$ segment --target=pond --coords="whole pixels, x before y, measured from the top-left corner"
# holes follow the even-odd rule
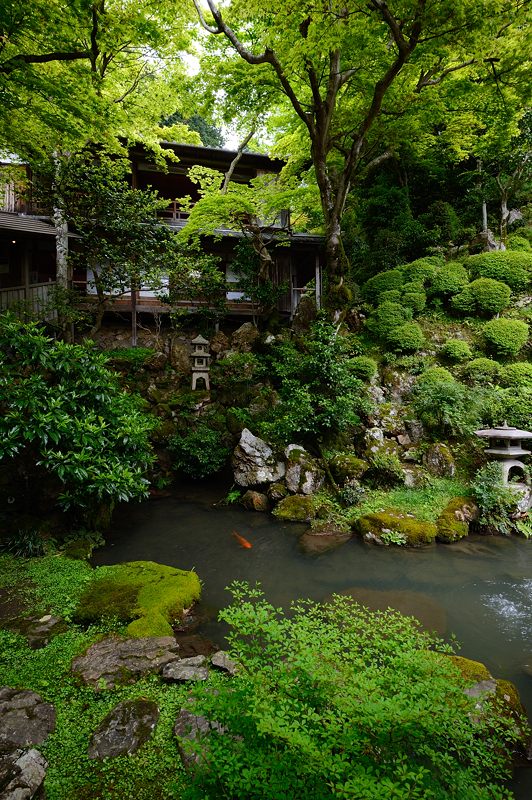
[[[188,494],[127,506],[120,511],[106,546],[95,554],[94,564],[110,564],[133,560],[151,560],[197,571],[203,583],[202,604],[212,610],[212,620],[203,626],[202,633],[223,644],[223,633],[214,621],[216,610],[229,603],[230,596],[225,587],[233,580],[260,581],[269,601],[285,607],[295,598],[322,600],[333,593],[348,591],[371,607],[379,592],[386,592],[386,602],[406,612],[423,614],[429,625],[447,634],[454,633],[461,645],[460,655],[484,662],[494,676],[514,681],[530,714],[532,707],[532,543],[516,538],[476,537],[451,545],[440,545],[418,550],[369,547],[353,538],[338,549],[316,556],[301,552],[297,538],[307,527],[299,524],[280,524],[267,514],[246,512],[235,506],[212,507],[212,497]],[[520,769],[513,788],[519,800],[532,798],[532,769]],[[235,531],[250,541],[252,549],[242,549],[231,534]]]

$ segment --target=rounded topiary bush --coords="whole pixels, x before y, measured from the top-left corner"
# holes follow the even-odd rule
[[[532,253],[520,251],[496,251],[475,255],[467,259],[466,265],[470,270],[472,275],[484,278],[488,278],[503,282],[518,292],[526,290],[530,284],[532,276]]]
[[[441,349],[441,355],[446,359],[452,362],[464,362],[471,358],[471,349],[467,342],[459,339],[455,339],[453,340],[448,340]]]
[[[455,379],[451,372],[443,367],[428,367],[418,378],[416,382],[418,384],[439,383],[437,382],[446,381],[455,382]]]
[[[402,272],[397,269],[392,269],[378,274],[370,278],[362,287],[363,296],[370,301],[375,301],[382,292],[390,290],[400,290],[404,282],[404,278]]]
[[[455,262],[451,262],[444,265],[436,274],[431,285],[431,292],[436,295],[447,297],[458,294],[468,285],[469,281],[468,273],[462,264]]]
[[[411,310],[406,308],[399,303],[385,302],[378,306],[378,308],[371,314],[366,323],[369,330],[376,336],[385,340],[390,332],[411,318]]]
[[[479,278],[471,283],[457,295],[452,298],[452,304],[455,309],[465,313],[494,314],[498,313],[507,308],[510,302],[511,292],[510,287],[500,281],[489,278]]]
[[[497,362],[489,358],[481,357],[469,362],[464,369],[464,374],[468,379],[474,383],[494,382],[499,376],[501,368]]]
[[[367,381],[371,380],[377,372],[378,366],[376,361],[370,357],[362,355],[352,358],[349,362],[349,369],[354,375],[362,380]]]
[[[483,332],[487,347],[496,354],[504,358],[514,356],[518,353],[527,342],[529,334],[529,328],[527,324],[519,320],[502,318],[492,320],[484,325]]]
[[[426,302],[426,296],[424,292],[418,292],[406,292],[403,294],[402,301],[405,306],[412,309],[413,313],[419,313],[425,308]]]
[[[501,376],[501,384],[507,387],[532,387],[532,363],[528,362],[521,362],[509,365],[503,368]]]
[[[428,256],[416,260],[400,267],[404,276],[405,282],[419,281],[426,285],[431,283],[440,267],[445,263],[444,257],[434,256]]]
[[[510,251],[519,251],[532,252],[532,246],[529,240],[525,236],[521,235],[521,229],[509,235],[507,239],[507,246]]]
[[[387,302],[401,303],[402,294],[400,290],[387,290],[379,294],[376,303],[380,304]]]
[[[422,348],[425,344],[425,338],[422,330],[416,322],[406,322],[389,332],[387,339],[388,343],[393,350],[403,352],[413,352]]]

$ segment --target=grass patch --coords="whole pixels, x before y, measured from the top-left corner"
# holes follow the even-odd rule
[[[353,521],[364,515],[381,511],[387,508],[393,508],[403,513],[413,514],[417,519],[434,523],[453,497],[460,496],[468,496],[470,492],[467,486],[456,479],[438,478],[432,478],[428,486],[421,488],[413,488],[399,487],[368,492],[360,504],[348,510],[349,517]]]

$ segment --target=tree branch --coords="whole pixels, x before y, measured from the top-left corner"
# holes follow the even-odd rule
[[[69,61],[86,59],[90,57],[90,51],[81,51],[63,52],[59,51],[42,54],[20,54],[12,57],[0,65],[0,73],[4,74],[8,74],[18,68],[23,64],[38,63],[46,63],[56,61]]]
[[[476,63],[476,59],[471,59],[467,61],[445,69],[436,77],[432,77],[436,74],[437,68],[421,74],[415,89],[415,93],[420,93],[422,89],[428,86],[434,86],[440,84],[447,75],[453,72],[458,71]]]
[[[221,190],[221,194],[226,194],[232,176],[245,148],[254,134],[257,126],[253,124],[252,128],[245,138],[238,146],[237,153],[235,157],[232,161],[225,175],[223,184]]]

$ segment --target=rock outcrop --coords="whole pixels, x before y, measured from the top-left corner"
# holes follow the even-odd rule
[[[285,476],[285,467],[283,462],[277,460],[272,449],[266,442],[252,434],[248,429],[244,428],[241,434],[240,440],[233,453],[232,463],[235,481],[241,486],[245,487],[270,483],[274,483]]]
[[[122,701],[109,712],[91,738],[88,750],[88,756],[92,759],[100,759],[135,753],[152,735],[159,717],[159,710],[155,702],[142,698]]]
[[[151,672],[158,673],[169,663],[178,660],[179,646],[174,637],[160,637],[123,639],[113,636],[95,643],[82,655],[73,660],[72,667],[73,673],[86,684],[98,689],[113,688],[119,685],[133,683],[139,678]]]
[[[298,445],[291,444],[285,449],[286,467],[286,474],[285,479],[288,490],[295,494],[311,495],[320,489],[323,484],[325,478],[325,474],[315,459],[303,448]]]

